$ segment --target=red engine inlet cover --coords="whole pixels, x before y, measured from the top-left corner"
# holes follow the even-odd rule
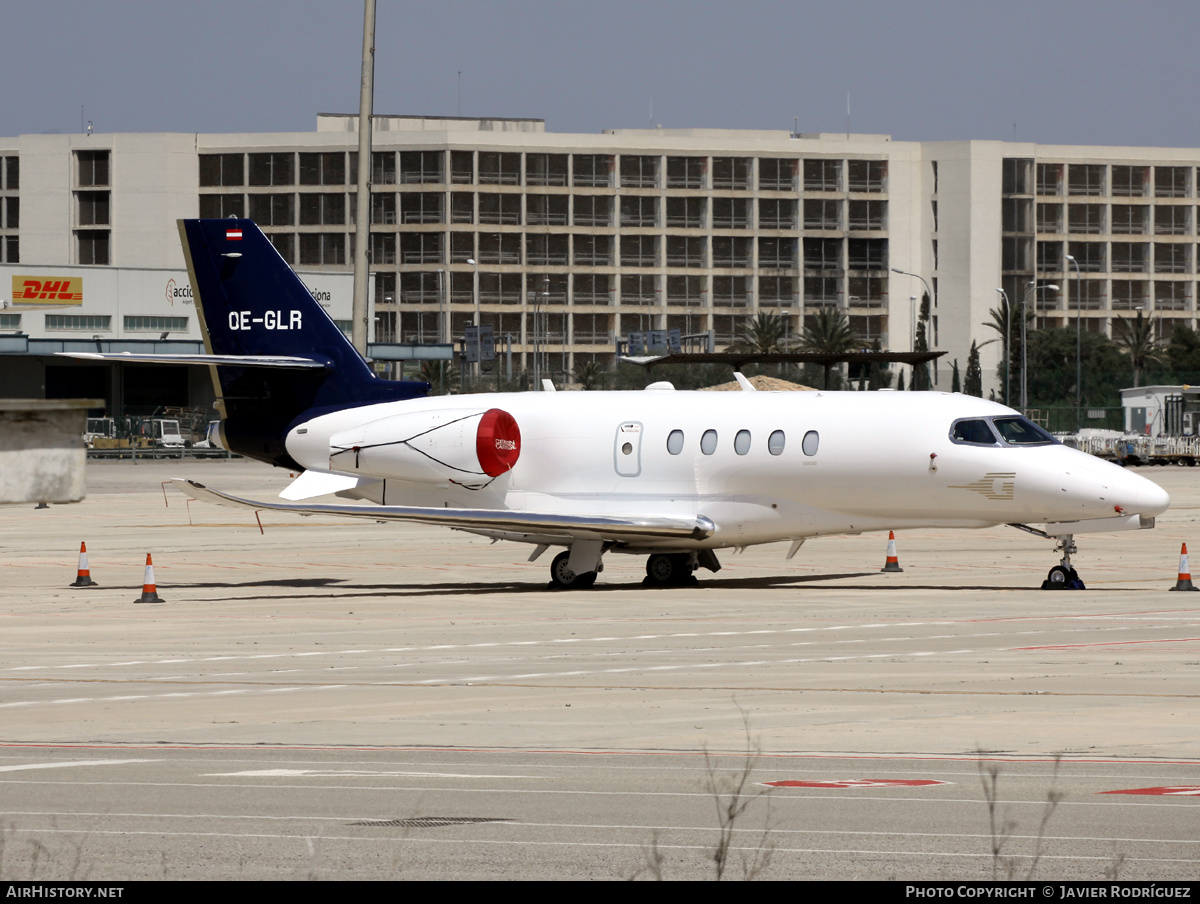
[[[481,418],[477,432],[476,447],[477,456],[482,470],[491,477],[499,476],[514,468],[520,453],[520,432],[517,424],[512,415],[505,411],[493,408],[485,412]]]

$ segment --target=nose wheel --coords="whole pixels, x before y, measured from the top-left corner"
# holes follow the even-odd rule
[[[1062,553],[1060,564],[1055,566],[1050,569],[1041,589],[1046,590],[1079,590],[1086,589],[1076,570],[1071,564],[1070,556],[1078,551],[1072,536],[1068,535],[1059,539],[1056,544],[1056,550]]]

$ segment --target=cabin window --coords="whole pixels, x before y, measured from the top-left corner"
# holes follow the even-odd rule
[[[802,451],[807,456],[812,456],[816,454],[819,446],[819,435],[817,431],[808,431],[803,438],[802,443]]]
[[[996,439],[987,421],[981,418],[959,420],[953,423],[950,434],[951,441],[959,444],[982,445],[993,446],[997,444]]]
[[[670,454],[677,455],[681,453],[684,445],[684,434],[682,430],[675,429],[671,431],[667,439],[667,449]]]
[[[768,440],[768,450],[771,454],[776,456],[781,455],[784,449],[786,439],[784,431],[780,430],[773,431]]]
[[[745,455],[749,452],[751,445],[751,434],[749,430],[739,430],[735,437],[734,446],[735,452],[739,455]]]
[[[704,432],[701,441],[701,450],[704,455],[712,455],[715,451],[717,447],[718,435],[716,430],[711,429]]]

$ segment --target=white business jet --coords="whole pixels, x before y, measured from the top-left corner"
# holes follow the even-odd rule
[[[170,361],[211,366],[221,414],[220,441],[225,449],[303,473],[273,502],[241,499],[187,480],[179,487],[194,497],[246,508],[435,524],[536,546],[531,561],[553,546],[565,548],[551,562],[552,587],[589,588],[611,552],[647,556],[647,581],[663,585],[691,582],[698,567],[718,571],[717,550],[790,540],[789,559],[808,537],[907,528],[974,528],[1009,524],[1057,541],[1062,557],[1042,586],[1083,587],[1071,563],[1075,534],[1149,528],[1169,504],[1169,496],[1150,480],[1068,447],[1010,408],[969,396],[936,392],[753,392],[682,392],[660,383],[639,392],[541,392],[428,397],[428,384],[379,380],[252,221],[226,219],[180,221],[180,229],[207,355],[89,355],[131,361]],[[311,502],[330,495],[352,502]]]

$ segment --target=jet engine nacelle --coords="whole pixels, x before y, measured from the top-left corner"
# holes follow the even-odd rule
[[[449,480],[468,485],[482,485],[512,469],[520,454],[520,431],[512,414],[493,407],[484,411],[442,410],[412,412],[383,418],[334,435],[330,439],[330,469],[341,472],[415,481]]]

